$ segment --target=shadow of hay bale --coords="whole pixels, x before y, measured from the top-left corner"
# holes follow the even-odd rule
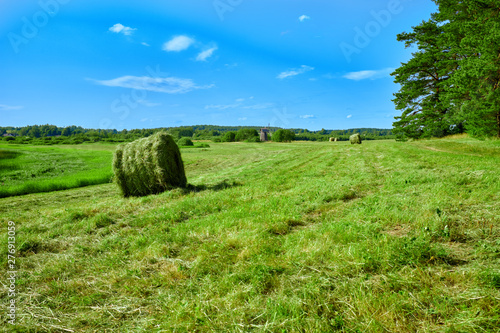
[[[181,189],[184,194],[200,192],[205,191],[219,191],[236,187],[243,186],[242,184],[235,181],[232,181],[230,184],[227,179],[215,185],[195,185],[189,184],[184,188]]]

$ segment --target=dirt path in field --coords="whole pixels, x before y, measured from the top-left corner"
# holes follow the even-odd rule
[[[451,153],[449,151],[441,150],[433,147],[423,146],[421,147],[428,150],[436,151],[441,152]]]
[[[419,146],[424,149],[438,152],[442,152],[459,155],[465,155],[472,156],[483,157],[483,155],[477,154],[468,153],[462,152],[458,152],[443,150],[432,147],[426,146]]]

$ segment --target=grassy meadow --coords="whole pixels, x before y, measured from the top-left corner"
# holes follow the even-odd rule
[[[7,221],[16,222],[19,272],[17,282],[17,327],[7,326],[7,290],[3,286],[0,293],[1,330],[23,332],[388,332],[500,332],[500,141],[483,141],[461,138],[401,143],[392,141],[368,141],[359,146],[346,143],[211,143],[208,149],[181,149],[190,186],[158,195],[138,198],[122,198],[116,185],[110,183],[47,193],[39,193],[0,199],[0,258],[3,284],[7,263]],[[95,145],[97,150],[51,147],[75,176],[92,166],[85,154],[95,155],[96,165],[111,165],[111,147]],[[31,146],[17,150],[9,146],[10,175],[18,171],[16,164],[25,154],[41,152]],[[12,179],[9,186],[22,186],[24,178]]]
[[[115,145],[50,146],[50,147],[0,144],[0,198],[5,197],[32,193],[47,192],[75,188],[84,186],[101,184],[110,182],[112,177],[110,162]]]

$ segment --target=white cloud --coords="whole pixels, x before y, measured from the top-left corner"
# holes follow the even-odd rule
[[[310,19],[310,17],[306,15],[303,15],[299,17],[299,21],[302,22],[306,20]]]
[[[235,102],[241,102],[245,101],[245,98],[240,98],[235,100],[237,101]]]
[[[239,121],[246,121],[247,119],[247,117],[241,117],[243,118],[238,118]]]
[[[314,67],[306,66],[307,65],[302,65],[301,68],[295,69],[291,69],[287,71],[280,73],[277,77],[278,79],[282,79],[298,75],[314,70]]]
[[[131,35],[133,32],[134,31],[138,29],[127,27],[119,23],[109,28],[109,31],[116,33],[121,33],[127,36]]]
[[[215,46],[198,54],[197,58],[195,59],[198,61],[207,61],[205,60],[212,56],[214,52],[218,49],[217,46]]]
[[[215,85],[202,86],[198,86],[190,79],[185,79],[172,77],[164,78],[155,78],[144,76],[145,77],[128,76],[125,76],[110,80],[92,80],[100,85],[115,87],[129,88],[139,90],[144,90],[172,94],[180,94],[189,92],[193,90],[202,89],[208,89],[213,87]]]
[[[352,118],[352,115],[348,115],[347,118],[347,119]]]
[[[304,119],[315,118],[315,116],[313,115],[301,115],[300,118]]]
[[[19,110],[25,108],[22,106],[14,106],[4,105],[0,104],[0,110],[4,111],[13,110]]]
[[[207,105],[206,104],[205,109],[216,109],[223,110],[232,108],[236,108],[240,106],[240,104],[232,104],[228,105]]]
[[[384,68],[386,69],[376,70],[369,70],[353,72],[350,72],[344,75],[343,78],[358,81],[368,79],[372,80],[384,78],[389,77],[391,73],[396,69],[392,68]]]
[[[176,36],[174,37],[163,45],[163,50],[169,52],[173,51],[176,52],[182,51],[188,49],[195,41],[195,40],[191,38],[186,36],[180,35],[181,36]]]
[[[141,44],[148,47],[150,46],[148,43],[144,42],[141,43]]]

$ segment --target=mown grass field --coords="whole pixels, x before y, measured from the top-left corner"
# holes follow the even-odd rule
[[[53,146],[49,147],[0,144],[0,198],[4,197],[68,189],[97,184],[109,183],[112,177],[110,162],[115,145],[109,145]]]
[[[401,143],[390,141],[373,141],[354,146],[345,143],[235,144],[212,144],[210,149],[182,149],[190,188],[142,198],[123,199],[114,183],[63,191],[0,199],[1,233],[6,235],[8,221],[16,222],[19,274],[17,285],[18,324],[14,330],[6,324],[7,289],[1,291],[2,330],[40,332],[458,332],[499,332],[500,322],[500,141],[481,141],[461,139]],[[5,236],[0,241],[0,261],[4,272],[7,265],[7,240]]]

